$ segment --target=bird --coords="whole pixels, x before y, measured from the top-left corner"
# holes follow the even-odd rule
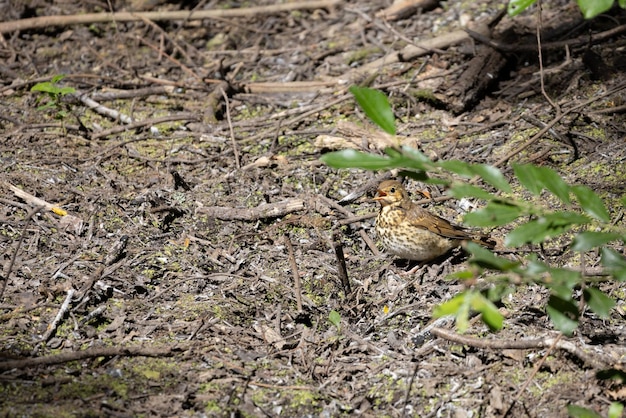
[[[385,180],[378,187],[375,199],[381,206],[375,222],[375,230],[386,251],[399,258],[422,262],[428,262],[441,256],[465,242],[471,241],[492,249],[496,245],[488,236],[470,233],[462,227],[455,225],[423,208],[412,201],[403,185],[398,180]]]

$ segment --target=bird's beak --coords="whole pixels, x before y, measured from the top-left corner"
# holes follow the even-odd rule
[[[381,190],[377,190],[377,196],[372,199],[378,201],[380,200],[383,200],[387,195],[388,194]]]

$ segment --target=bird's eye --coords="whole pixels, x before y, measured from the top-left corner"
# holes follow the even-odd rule
[[[390,193],[395,193],[395,188],[392,187],[390,190]]]

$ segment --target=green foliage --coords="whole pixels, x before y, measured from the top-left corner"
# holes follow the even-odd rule
[[[602,418],[602,416],[590,409],[589,409],[575,405],[568,405],[567,409],[569,417],[576,418]],[[610,418],[618,418],[622,417],[624,407],[622,403],[614,402],[610,405],[607,417]]]
[[[31,91],[41,93],[40,97],[36,100],[38,104],[45,99],[49,99],[46,103],[38,107],[38,110],[47,110],[51,109],[56,110],[55,119],[64,119],[67,115],[67,111],[61,100],[66,95],[75,93],[75,89],[71,87],[61,87],[57,84],[66,76],[61,74],[55,76],[48,82],[43,82],[35,84],[31,89]]]
[[[349,90],[353,95],[359,105],[368,117],[383,130],[392,135],[396,134],[394,115],[390,107],[386,96],[381,92],[377,90],[355,86],[351,86]]]
[[[609,10],[614,5],[614,0],[576,0],[577,3],[585,19],[590,19]],[[507,11],[510,17],[517,15],[532,5],[536,3],[537,0],[510,0]],[[621,8],[626,8],[626,0],[618,0],[618,3]]]
[[[469,315],[471,311],[480,313],[483,321],[492,331],[497,331],[501,329],[503,325],[503,318],[497,308],[491,300],[480,292],[475,290],[469,290],[459,294],[451,299],[441,304],[435,308],[434,316],[439,317],[451,315],[455,317],[458,329],[462,332],[468,328],[469,324]]]
[[[329,314],[328,321],[337,328],[338,332],[340,330],[340,326],[341,318],[340,314],[335,310],[331,310]]]
[[[454,315],[460,330],[466,329],[470,312],[479,312],[483,320],[492,330],[501,330],[503,319],[494,304],[515,284],[539,284],[550,290],[550,297],[545,309],[556,329],[569,336],[577,327],[583,305],[601,318],[606,318],[615,304],[614,300],[600,290],[598,285],[604,281],[626,281],[626,257],[608,246],[613,242],[626,243],[626,230],[623,225],[612,225],[609,212],[601,198],[590,188],[580,185],[569,185],[553,169],[526,164],[517,164],[512,167],[515,179],[534,198],[529,200],[513,196],[511,186],[500,170],[491,166],[454,160],[433,162],[414,148],[387,148],[383,156],[351,150],[332,152],[321,157],[322,161],[333,168],[359,168],[371,170],[405,169],[404,174],[428,182],[445,186],[452,197],[459,198],[476,198],[486,202],[482,208],[466,215],[463,221],[470,227],[505,227],[510,231],[503,242],[506,246],[516,248],[526,245],[545,245],[556,239],[569,243],[569,250],[584,258],[586,252],[600,252],[602,271],[597,277],[585,277],[580,271],[547,265],[532,254],[522,261],[514,261],[497,255],[477,244],[469,243],[464,247],[470,255],[468,262],[470,269],[455,274],[454,278],[471,282],[478,276],[490,272],[488,278],[494,285],[484,292],[471,288],[436,308],[435,316]],[[367,114],[388,114],[391,110],[387,101],[380,100],[380,94],[373,94],[366,89],[358,88],[359,104],[368,109]],[[575,289],[582,289],[582,300],[574,299]],[[557,210],[549,202],[559,201],[562,207]],[[376,98],[367,103],[361,102],[371,97]],[[483,181],[483,186],[476,185],[478,179]],[[626,197],[620,202],[626,206]],[[471,183],[463,179],[472,179]]]

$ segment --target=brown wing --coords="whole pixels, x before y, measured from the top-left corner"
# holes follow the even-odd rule
[[[453,225],[445,219],[435,215],[424,209],[414,204],[407,212],[406,220],[413,226],[420,228],[426,229],[447,238],[462,240],[471,239],[473,238],[460,227]]]

